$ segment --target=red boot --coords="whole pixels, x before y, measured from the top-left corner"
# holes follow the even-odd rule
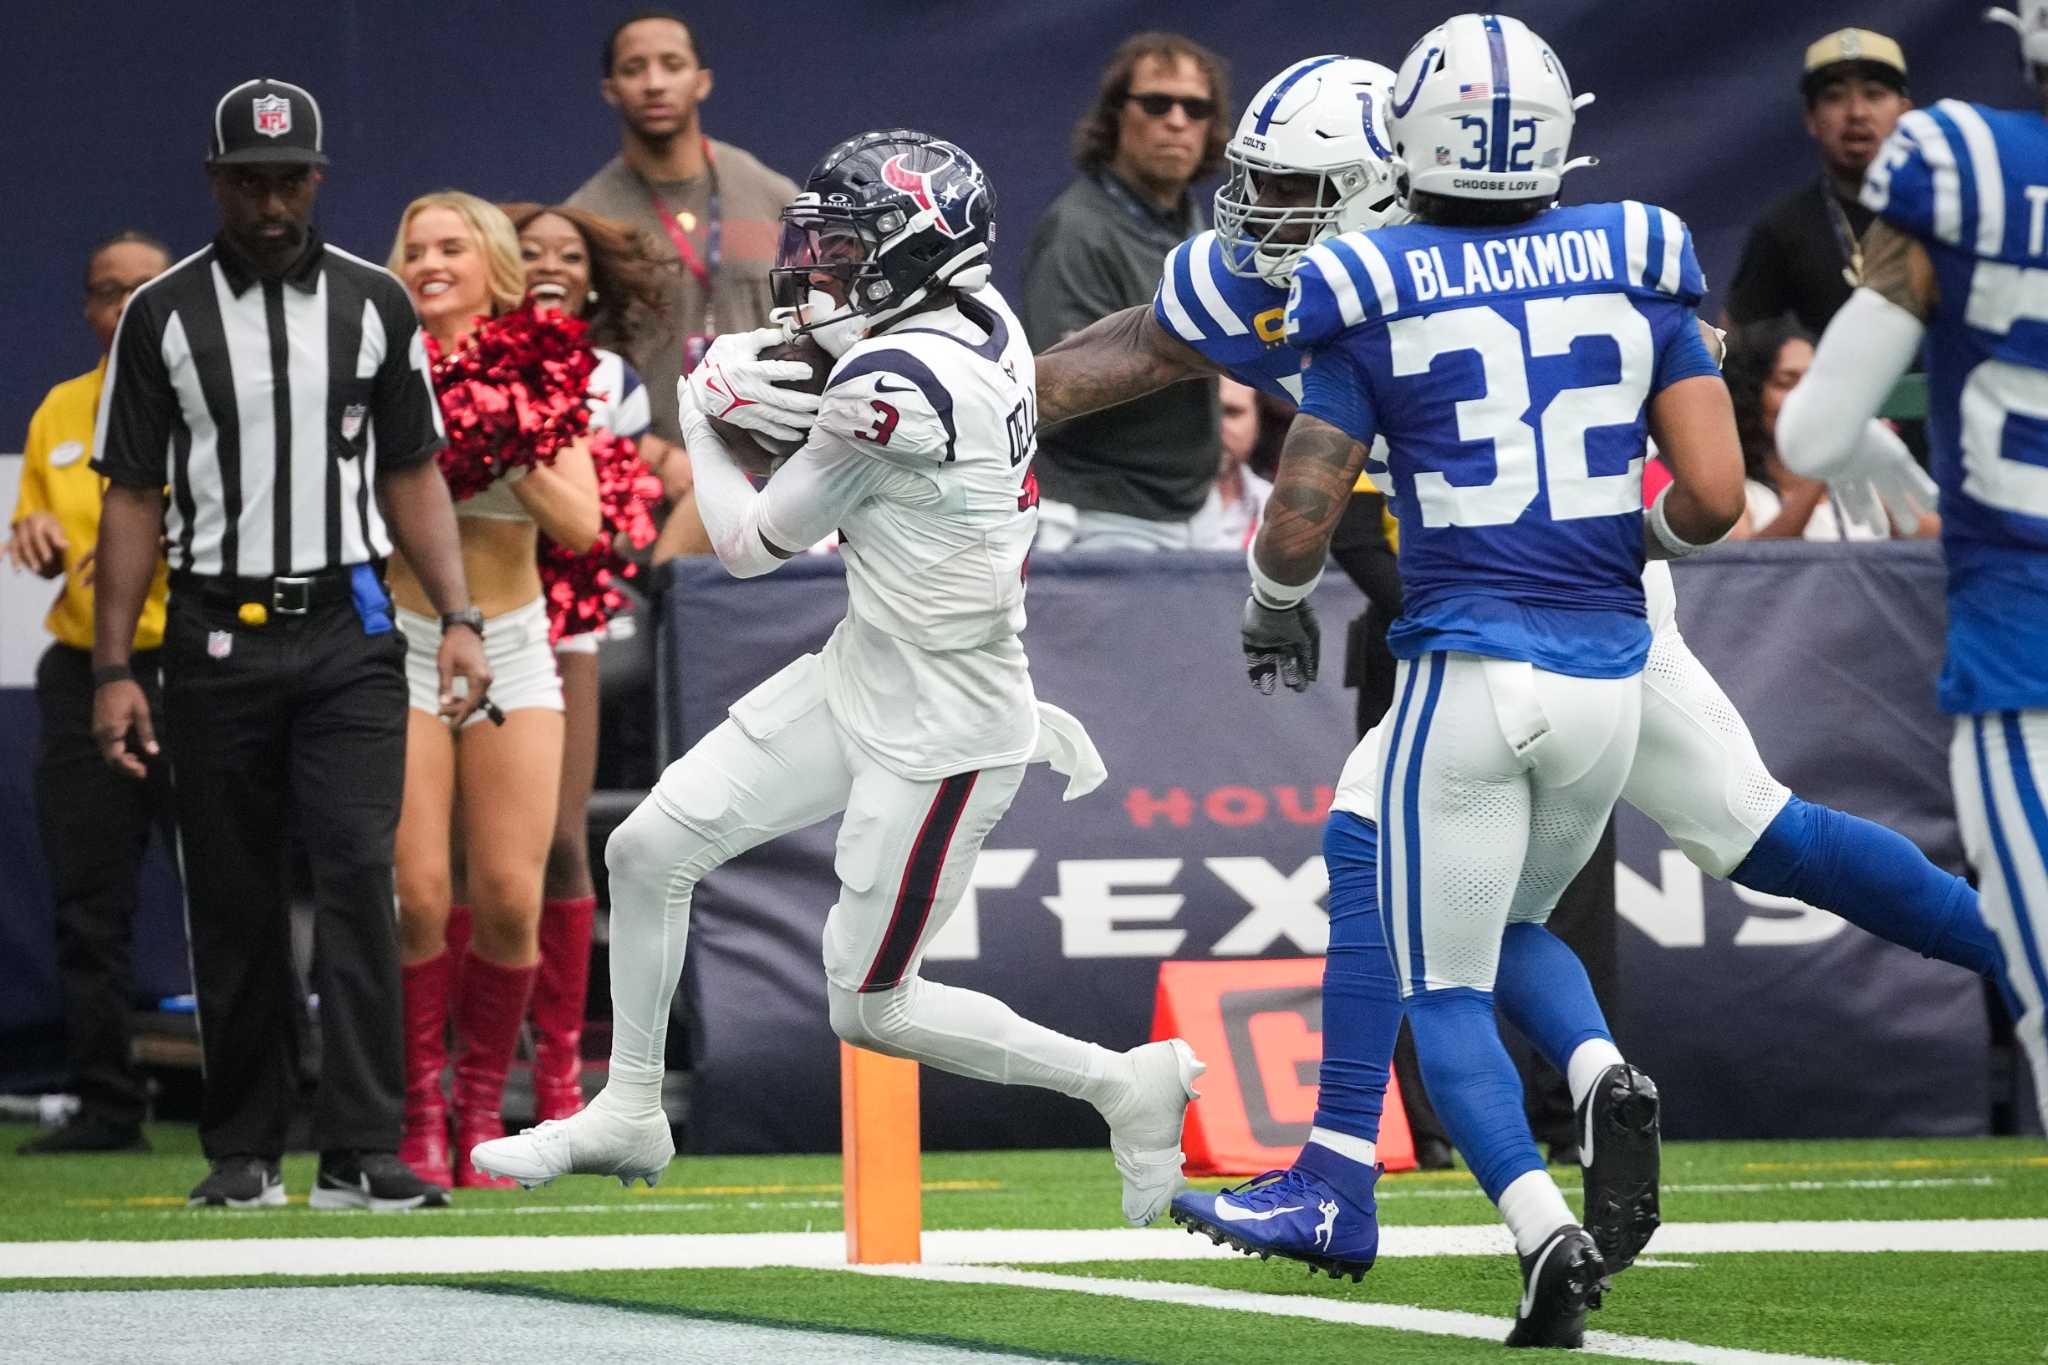
[[[446,1188],[452,1180],[447,1107],[440,1084],[447,1059],[446,1036],[452,954],[444,952],[434,958],[402,968],[405,1061],[404,1132],[398,1155],[420,1178]]]
[[[474,1169],[469,1154],[476,1144],[505,1136],[501,1113],[505,1082],[538,967],[511,968],[497,964],[470,953],[463,965],[455,1012],[458,1043],[454,1086],[456,1141],[455,1184],[464,1188],[512,1188],[513,1181],[496,1179]]]
[[[537,1122],[567,1118],[582,1108],[580,1043],[586,1004],[595,896],[545,901],[539,928],[541,960],[532,995],[533,1054],[532,1075]]]

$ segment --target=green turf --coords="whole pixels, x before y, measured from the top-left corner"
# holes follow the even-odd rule
[[[145,1239],[260,1236],[522,1235],[835,1230],[842,1227],[837,1156],[679,1157],[654,1190],[622,1191],[615,1181],[578,1177],[532,1192],[458,1192],[452,1211],[405,1217],[312,1212],[302,1202],[315,1167],[312,1157],[288,1158],[284,1175],[296,1202],[285,1210],[231,1212],[186,1210],[182,1198],[206,1171],[189,1126],[156,1125],[151,1154],[63,1158],[0,1158],[0,1240]],[[1667,1221],[1922,1218],[2048,1217],[2048,1153],[2037,1140],[1951,1139],[1909,1142],[1673,1143],[1665,1147]],[[927,1228],[1118,1226],[1118,1180],[1103,1150],[926,1154],[924,1215]],[[1389,1175],[1378,1188],[1383,1224],[1491,1224],[1498,1217],[1466,1172]],[[0,1126],[0,1151],[9,1151],[29,1128]],[[1575,1198],[1576,1170],[1558,1170],[1560,1184]]]
[[[693,1271],[375,1278],[377,1282],[447,1282],[507,1292],[561,1295],[643,1309],[947,1341],[1075,1359],[1142,1361],[1447,1361],[1497,1358],[1498,1348],[1481,1342],[1298,1319],[1000,1286],[968,1286],[798,1270]],[[31,1240],[837,1230],[841,1225],[836,1156],[681,1158],[656,1192],[625,1192],[609,1181],[571,1179],[539,1192],[460,1192],[451,1212],[393,1216],[313,1213],[302,1206],[241,1214],[184,1210],[182,1196],[203,1171],[189,1128],[157,1126],[151,1155],[61,1159],[0,1157],[0,1239]],[[2048,1254],[1687,1255],[1661,1257],[1676,1265],[1630,1270],[1590,1324],[1597,1329],[1728,1347],[1906,1362],[2037,1361],[2048,1346]],[[1665,1148],[1666,1221],[2048,1217],[2048,1152],[2039,1141],[1965,1139],[1904,1142],[1674,1143]],[[928,1153],[924,1166],[927,1228],[1116,1226],[1117,1180],[1104,1152]],[[1024,1267],[1064,1275],[1170,1281],[1235,1290],[1509,1315],[1518,1283],[1507,1257],[1392,1258],[1356,1286],[1249,1259]],[[1496,1215],[1463,1172],[1393,1175],[1380,1185],[1383,1222],[1400,1225],[1493,1223]],[[264,1283],[278,1280],[0,1282],[0,1289]],[[297,1157],[287,1163],[288,1186],[303,1196],[313,1162]],[[29,1131],[0,1128],[0,1151]],[[1568,1196],[1576,1198],[1576,1173],[1559,1172]]]

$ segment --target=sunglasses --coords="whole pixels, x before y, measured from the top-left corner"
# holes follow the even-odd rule
[[[1217,110],[1217,103],[1213,98],[1178,96],[1163,93],[1150,92],[1127,94],[1127,100],[1135,104],[1150,118],[1165,118],[1177,104],[1191,121],[1204,121],[1214,116]]]

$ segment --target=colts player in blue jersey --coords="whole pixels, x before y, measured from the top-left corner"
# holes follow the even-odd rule
[[[1039,356],[1040,420],[1051,422],[1126,400],[1172,382],[1221,373],[1298,403],[1303,356],[1282,334],[1287,280],[1303,251],[1339,232],[1407,221],[1394,189],[1383,120],[1393,73],[1376,63],[1325,55],[1290,64],[1255,95],[1225,152],[1232,173],[1216,198],[1216,225],[1170,253],[1154,304],[1113,314]],[[1879,936],[1983,974],[1996,974],[1998,949],[1979,919],[1969,885],[1935,867],[1909,842],[1876,824],[1798,799],[1770,776],[1737,712],[1679,635],[1668,571],[1660,562],[1644,574],[1655,637],[1644,673],[1644,713],[1638,753],[1623,794],[1710,875],[1826,908]],[[1324,1046],[1318,1107],[1309,1140],[1293,1170],[1231,1191],[1186,1191],[1174,1201],[1175,1220],[1252,1253],[1290,1257],[1337,1276],[1361,1277],[1376,1256],[1375,1145],[1401,1004],[1377,910],[1379,730],[1362,740],[1345,770],[1325,835],[1331,933],[1324,980]],[[1654,1182],[1631,1178],[1624,1145],[1587,1140],[1588,1224],[1612,1272],[1626,1266],[1655,1226]],[[1515,989],[1525,956],[1537,987],[1556,943],[1536,925],[1515,925],[1505,938],[1497,1006],[1526,1033],[1538,997]],[[1644,211],[1642,252],[1660,264],[1682,239]]]
[[[1704,289],[1684,226],[1658,208],[1630,203],[1554,208],[1579,105],[1552,50],[1515,18],[1454,16],[1414,45],[1397,75],[1387,126],[1416,223],[1339,237],[1309,250],[1296,269],[1285,322],[1290,340],[1310,353],[1302,400],[1253,551],[1243,639],[1255,683],[1303,688],[1314,678],[1318,635],[1308,603],[1367,443],[1386,437],[1406,606],[1389,635],[1400,702],[1384,744],[1377,824],[1387,844],[1379,869],[1380,914],[1430,1094],[1452,1138],[1513,1233],[1525,1282],[1510,1345],[1576,1347],[1605,1285],[1606,1265],[1545,1168],[1522,1111],[1520,1082],[1494,1024],[1494,990],[1510,925],[1547,940],[1540,969],[1521,971],[1533,1044],[1571,1080],[1575,1103],[1592,1106],[1602,1147],[1617,1130],[1655,1179],[1655,1097],[1620,1057],[1578,959],[1541,926],[1598,841],[1634,761],[1642,709],[1641,674],[1652,643],[1642,581],[1645,558],[1689,555],[1723,538],[1742,512],[1742,467],[1730,402],[1693,311]],[[1675,479],[1645,515],[1641,479],[1646,436],[1653,433]],[[1651,221],[1663,228],[1662,251],[1650,252]]]
[[[1904,115],[1867,173],[1861,200],[1878,215],[1865,238],[1863,283],[1827,327],[1806,380],[1787,398],[1779,423],[1779,449],[1797,453],[1797,472],[1824,477],[1872,473],[1844,434],[1858,429],[1924,347],[1929,386],[1928,429],[1949,570],[1947,656],[1937,693],[1942,708],[1956,717],[1950,777],[1965,851],[1980,874],[1982,912],[2003,948],[2019,1038],[2032,1066],[2037,1100],[2048,1123],[2048,751],[2048,0],[2022,0],[2018,14],[1994,9],[1986,15],[2018,30],[2039,106],[2014,112],[1949,99]]]

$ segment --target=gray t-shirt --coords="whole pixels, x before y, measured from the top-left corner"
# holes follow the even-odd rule
[[[679,443],[675,389],[683,367],[685,338],[695,333],[717,334],[766,326],[771,306],[769,272],[780,236],[780,211],[796,197],[796,185],[740,148],[712,140],[712,175],[686,180],[651,184],[616,156],[571,195],[569,204],[636,227],[648,237],[663,259],[675,262],[668,289],[670,305],[667,317],[646,317],[626,346],[628,357],[643,377],[649,393],[654,433]],[[709,293],[683,265],[652,199],[657,192],[686,234],[700,263],[706,259],[712,180],[716,180],[721,231],[720,259]]]
[[[1155,521],[1186,521],[1203,508],[1220,463],[1218,396],[1213,379],[1180,383],[1143,398],[1043,429],[1036,466],[1043,495],[1084,509],[1119,513]],[[1113,313],[1152,302],[1168,251],[1207,224],[1193,202],[1184,221],[1174,221],[1139,202],[1131,190],[1085,174],[1066,189],[1042,217],[1027,249],[1021,315],[1035,352]]]

